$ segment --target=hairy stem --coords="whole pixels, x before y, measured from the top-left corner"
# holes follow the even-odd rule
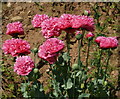
[[[106,76],[108,67],[111,54],[110,50],[109,48],[107,52],[108,54],[107,60],[106,64],[105,73],[104,77],[105,75],[104,82],[106,80]]]
[[[69,58],[67,65],[68,63],[68,74],[70,70],[70,37],[69,33],[66,33],[66,42],[67,48],[68,60]]]
[[[90,40],[88,40],[88,47],[87,52],[86,63],[86,67],[88,67],[88,63],[89,55],[90,44]]]
[[[83,46],[83,40],[85,32],[85,30],[82,30],[82,35],[81,42],[81,46]]]
[[[101,74],[101,68],[102,70],[101,63],[102,53],[102,49],[100,49],[99,52],[99,58],[97,66],[97,82],[98,84],[98,80]]]
[[[80,55],[81,44],[81,40],[78,40],[78,62],[79,70],[81,70],[81,66]]]

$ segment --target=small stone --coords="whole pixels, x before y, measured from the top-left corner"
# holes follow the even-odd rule
[[[6,19],[10,19],[9,18],[5,16],[4,18]]]
[[[19,16],[16,16],[12,18],[11,21],[23,21],[23,18]]]
[[[29,19],[33,18],[31,17],[33,16],[28,16]]]
[[[15,9],[15,10],[20,11],[24,10],[23,9],[21,6],[17,6]]]
[[[32,3],[32,0],[28,0],[27,2],[30,3]]]
[[[20,11],[20,15],[22,15],[26,13],[24,11]]]
[[[47,69],[46,72],[49,72],[51,70]]]
[[[29,17],[31,13],[31,11],[28,11],[27,14]]]
[[[8,9],[9,8],[11,7],[11,3],[9,1],[7,4]]]
[[[25,27],[28,28],[30,30],[34,30],[35,28],[31,25],[27,26],[29,27]]]

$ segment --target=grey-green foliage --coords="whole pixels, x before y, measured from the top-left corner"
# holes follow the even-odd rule
[[[33,83],[27,82],[29,83],[21,83],[21,92],[23,93],[23,97],[27,98],[31,98],[34,99],[35,98],[46,97],[43,90],[42,86],[43,85],[38,82]]]
[[[23,97],[28,98],[37,99],[35,98],[47,97],[47,95],[45,95],[45,93],[43,89],[43,85],[39,82],[37,80],[39,77],[39,73],[35,73],[32,71],[27,77],[26,81],[23,83],[21,83],[21,92],[23,93]]]

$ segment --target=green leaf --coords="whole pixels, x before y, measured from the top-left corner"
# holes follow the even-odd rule
[[[65,87],[64,83],[63,85],[60,86],[64,88],[65,88]]]
[[[60,64],[61,63],[64,61],[64,60],[62,56],[61,55],[58,59]]]
[[[106,37],[106,35],[101,33],[100,33],[96,35],[98,36],[96,37],[100,36],[102,36]]]
[[[83,91],[81,90],[76,90],[80,93]]]
[[[28,92],[27,91],[23,93],[23,97],[28,98],[29,96],[28,97]]]
[[[97,83],[96,79],[92,81],[94,84],[94,86],[98,84]]]
[[[70,57],[68,53],[66,52],[64,53],[63,54],[63,58],[67,63],[69,61]]]
[[[67,89],[71,89],[73,85],[72,80],[69,78],[67,82]]]
[[[98,79],[99,84],[103,84],[103,79]]]
[[[21,83],[21,92],[25,92],[27,90],[29,85],[31,84],[29,83]]]
[[[44,86],[40,85],[40,89],[39,90],[40,92],[44,91],[43,87]]]
[[[90,94],[86,93],[82,93],[82,94],[77,97],[80,98],[85,97],[89,98]]]
[[[87,75],[83,74],[82,77],[82,79],[83,81],[87,80]]]
[[[82,71],[78,71],[80,72],[77,72],[76,77],[79,77],[77,76],[82,75]]]
[[[57,90],[53,91],[53,95],[56,97],[58,97],[58,93],[55,91]]]

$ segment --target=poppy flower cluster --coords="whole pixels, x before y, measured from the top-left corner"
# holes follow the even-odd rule
[[[49,17],[43,18],[42,18],[43,16],[44,15],[40,15],[38,16],[40,17],[36,17],[39,15],[37,15],[34,16],[32,21],[33,27],[39,27],[41,26],[42,35],[46,38],[49,38],[54,36],[58,36],[60,35],[62,30],[66,31],[70,29],[76,30],[80,29],[84,29],[90,31],[94,31],[94,19],[88,16],[73,15],[69,14],[64,14],[59,17],[53,17],[47,18]],[[41,18],[43,19],[45,19],[41,21]],[[39,26],[38,23],[41,23]],[[37,22],[33,22],[35,21],[37,20]]]
[[[25,40],[12,38],[12,39],[7,40],[3,43],[2,50],[3,50],[5,54],[10,54],[14,57],[18,57],[16,59],[16,61],[14,65],[14,72],[15,72],[19,75],[23,76],[27,75],[31,72],[34,67],[34,63],[32,59],[28,56],[23,56],[26,55],[30,54],[31,50],[30,52],[30,44],[26,41]],[[10,23],[7,25],[7,29],[6,33],[7,35],[11,35],[13,37],[16,35],[24,35],[24,31],[23,27],[21,22],[20,24],[19,20],[18,22],[14,22]]]
[[[50,37],[59,36],[63,30],[67,32],[67,33],[74,32],[76,33],[76,37],[79,41],[83,36],[83,34],[79,31],[83,29],[90,31],[87,35],[86,33],[86,38],[89,39],[93,38],[95,35],[91,32],[94,31],[94,19],[88,16],[73,15],[69,14],[64,14],[59,17],[50,17],[44,14],[42,15],[36,14],[33,18],[32,23],[33,27],[37,28],[41,28],[42,35],[46,38],[47,38],[45,42],[39,47],[38,54],[39,57],[47,61],[51,64],[55,63],[59,54],[59,53],[65,46],[63,42],[57,38],[52,38]],[[20,39],[16,38],[18,39],[11,38],[13,39],[7,40],[5,41],[2,48],[5,54],[10,54],[14,57],[17,57],[16,61],[14,65],[14,71],[19,75],[23,75],[21,76],[27,75],[31,72],[34,67],[34,63],[32,60],[29,56],[23,56],[30,54],[30,45],[27,41]],[[95,42],[99,44],[100,48],[104,49],[107,48],[115,48],[118,46],[118,42],[116,37],[106,37],[100,36],[95,39]],[[12,22],[14,23],[10,23],[7,25],[7,29],[6,34],[9,35],[13,36],[16,35],[24,35],[24,30],[22,26],[22,23],[18,22]]]

